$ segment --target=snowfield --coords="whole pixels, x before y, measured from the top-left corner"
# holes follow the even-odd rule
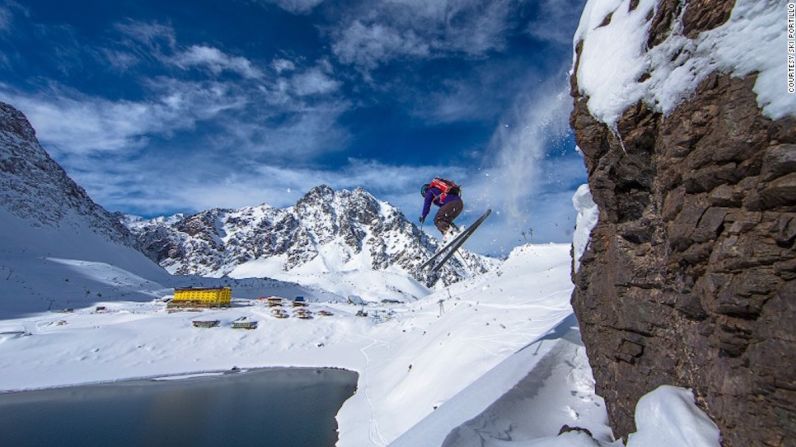
[[[236,298],[234,307],[227,309],[168,313],[160,301],[96,303],[107,308],[98,314],[93,306],[66,313],[47,312],[0,322],[0,332],[14,333],[0,339],[0,390],[6,391],[214,371],[276,366],[342,367],[360,373],[358,392],[344,404],[339,414],[340,446],[387,445],[400,437],[424,439],[423,445],[440,445],[451,430],[481,414],[552,353],[580,359],[573,368],[572,380],[553,388],[575,387],[577,395],[561,396],[544,426],[529,435],[554,436],[563,423],[585,426],[608,441],[609,435],[601,400],[594,393],[583,349],[574,339],[569,298],[571,291],[569,245],[525,246],[515,250],[500,270],[463,282],[409,304],[355,306],[328,302],[312,303],[313,320],[275,319],[264,302]],[[98,269],[93,264],[70,262],[69,266],[102,283],[104,274],[118,276],[117,270]],[[231,321],[243,316],[260,322],[257,330],[231,330]],[[209,329],[193,328],[191,320],[219,319],[220,327]],[[421,422],[432,414],[431,429]],[[598,413],[595,417],[582,408],[584,404]],[[318,310],[329,310],[333,316],[319,316]],[[362,308],[369,314],[365,317],[354,316]],[[554,330],[565,320],[566,330]]]

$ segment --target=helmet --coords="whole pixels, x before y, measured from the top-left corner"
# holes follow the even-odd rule
[[[425,197],[427,191],[430,185],[431,184],[424,184],[421,188],[421,195]]]

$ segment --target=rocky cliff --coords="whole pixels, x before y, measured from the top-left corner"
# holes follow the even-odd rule
[[[629,0],[591,19],[583,18],[580,25],[597,31],[637,20],[645,40],[637,49],[645,65],[627,82],[642,89],[656,81],[656,57],[666,49],[662,64],[669,64],[668,83],[679,67],[687,67],[700,57],[716,61],[703,76],[694,77],[694,88],[680,90],[670,106],[656,98],[668,84],[655,84],[658,90],[622,106],[615,121],[589,100],[604,92],[588,91],[584,62],[595,54],[583,34],[577,39],[572,89],[575,104],[570,121],[585,159],[591,191],[600,217],[574,279],[576,286],[572,299],[596,379],[597,393],[605,397],[614,434],[623,437],[634,430],[633,411],[638,398],[662,384],[692,387],[699,403],[720,428],[725,447],[796,446],[796,267],[796,117],[794,95],[789,106],[773,112],[763,97],[765,71],[729,69],[699,47],[712,39],[729,39],[741,18],[738,9],[744,7],[750,24],[776,9],[784,36],[785,2]],[[785,95],[784,45],[781,70],[775,87],[781,96]],[[592,0],[585,13],[595,14],[597,7]],[[632,38],[613,45],[634,45]],[[753,40],[760,36],[750,33],[741,37]]]

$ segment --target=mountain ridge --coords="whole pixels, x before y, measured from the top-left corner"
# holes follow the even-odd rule
[[[440,248],[440,242],[421,231],[393,206],[377,199],[363,188],[335,190],[325,184],[311,189],[291,207],[275,208],[265,204],[237,209],[214,208],[188,216],[145,219],[127,215],[124,222],[136,236],[145,253],[172,273],[222,276],[240,273],[239,267],[255,261],[272,261],[266,269],[270,275],[279,274],[278,268],[285,272],[328,273],[360,269],[381,272],[404,273],[420,283],[429,284],[430,278],[415,270],[426,258]],[[486,272],[494,266],[495,260],[462,250],[441,272],[440,283],[447,285],[469,276]],[[257,269],[247,268],[247,274],[256,274]]]

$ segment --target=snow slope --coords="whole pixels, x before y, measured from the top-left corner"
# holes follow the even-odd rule
[[[467,447],[520,445],[524,442],[556,436],[564,424],[588,429],[599,439],[609,445],[612,440],[611,430],[607,427],[604,403],[594,392],[594,382],[574,316],[570,316],[542,338],[522,348],[495,367],[396,440],[391,446],[396,447],[425,445]]]
[[[0,102],[0,182],[3,186],[0,192],[0,316],[11,315],[54,307],[71,307],[102,299],[151,299],[162,294],[163,287],[156,283],[170,277],[167,273],[135,249],[135,239],[117,219],[90,199],[83,189],[73,182],[58,164],[51,159],[37,141],[34,131],[23,114]],[[110,282],[96,281],[96,275],[85,276],[76,272],[75,265],[81,262],[90,262],[116,272],[106,276]]]
[[[570,315],[569,245],[548,245],[517,248],[501,269],[442,290],[414,303],[363,306],[369,317],[353,316],[361,307],[338,303],[317,303],[310,306],[315,315],[313,320],[275,319],[261,302],[243,300],[231,309],[168,313],[158,301],[144,303],[122,302],[107,303],[108,313],[93,313],[91,308],[77,309],[73,314],[45,313],[0,322],[0,332],[25,331],[31,336],[8,335],[0,339],[0,390],[26,389],[214,370],[271,366],[337,366],[360,372],[359,391],[345,403],[338,416],[341,446],[387,445],[446,403],[517,352],[530,343],[547,335]],[[485,409],[510,388],[521,374],[516,374],[470,403],[471,412],[445,424],[435,424],[442,436]],[[243,315],[261,322],[254,331],[238,331],[228,328],[230,322]],[[191,327],[191,319],[221,319],[220,328],[203,330]],[[324,318],[316,313],[325,308],[335,315]]]

